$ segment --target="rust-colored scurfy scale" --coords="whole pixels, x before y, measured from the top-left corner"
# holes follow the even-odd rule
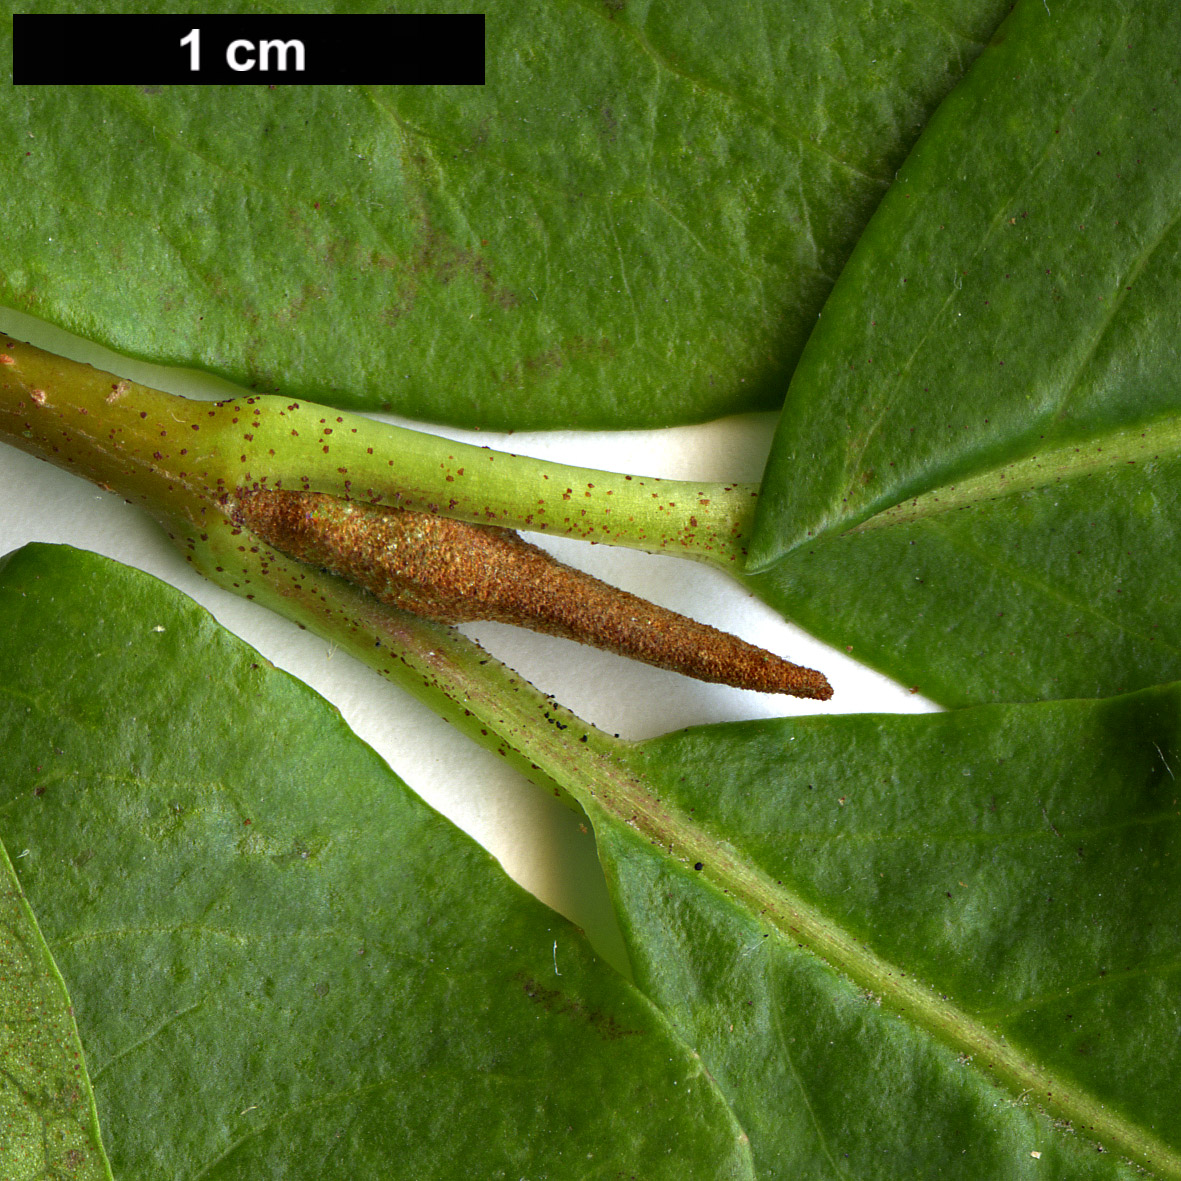
[[[238,522],[283,553],[351,580],[391,606],[446,624],[489,619],[571,639],[698,679],[751,690],[827,700],[833,693],[825,677],[714,628],[658,606],[567,566],[505,528],[470,524],[445,517],[349,501],[325,494],[263,490],[238,490],[234,512]]]

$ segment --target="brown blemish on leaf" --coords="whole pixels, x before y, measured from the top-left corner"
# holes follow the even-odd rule
[[[309,304],[322,300],[328,292],[323,285],[310,283],[303,284],[299,294],[293,298],[283,307],[273,313],[274,320],[281,325],[291,324],[300,318]]]
[[[589,1009],[579,1000],[557,990],[545,987],[532,978],[519,972],[515,979],[520,983],[527,998],[550,1013],[570,1016],[587,1024],[604,1040],[611,1041],[626,1037],[642,1035],[642,1030],[625,1028],[618,1023],[613,1015],[599,1010]]]
[[[523,388],[534,385],[549,378],[552,374],[561,369],[569,362],[578,358],[597,355],[608,359],[615,354],[609,338],[592,339],[579,335],[568,339],[546,350],[526,357],[501,373],[498,379],[500,383],[515,388]]]
[[[406,198],[414,206],[418,243],[407,252],[371,253],[362,265],[391,272],[398,280],[393,300],[381,312],[382,321],[392,325],[412,310],[427,280],[445,286],[458,279],[466,279],[475,284],[489,302],[504,310],[518,306],[520,297],[496,279],[491,264],[481,251],[460,245],[438,225],[428,195],[438,190],[442,182],[435,164],[423,153],[415,148],[412,135],[407,134],[402,155],[403,164],[407,179]],[[342,260],[330,245],[326,261],[331,270]],[[473,146],[481,145],[487,137],[486,120],[477,131]]]
[[[470,147],[466,150],[473,151],[483,146],[488,140],[491,117],[490,115],[483,118],[474,132]]]
[[[399,277],[394,300],[382,310],[381,317],[384,323],[392,325],[412,311],[422,291],[424,283],[430,279],[444,287],[459,279],[467,279],[475,284],[489,302],[504,310],[519,306],[519,296],[496,280],[488,261],[482,253],[458,245],[425,219],[420,246],[408,256],[372,253],[367,264],[390,272]]]
[[[728,634],[656,605],[559,562],[512,531],[314,493],[238,489],[234,511],[235,520],[284,553],[353,581],[392,607],[447,624],[490,619],[573,640],[701,680],[750,690],[827,700],[833,690],[821,673],[801,667]]]
[[[409,185],[406,196],[414,207],[417,241],[404,250],[365,251],[348,241],[334,240],[318,245],[313,243],[301,217],[293,209],[288,215],[310,249],[318,253],[322,266],[330,274],[346,269],[363,271],[381,270],[391,277],[391,299],[378,313],[382,323],[392,326],[411,313],[430,282],[444,287],[461,280],[472,282],[490,303],[501,309],[518,307],[520,296],[497,280],[490,262],[481,250],[460,245],[437,225],[425,195],[437,188],[438,178],[433,175],[431,163],[422,155],[408,150],[402,154],[406,171],[417,176],[417,184]],[[486,120],[477,131],[473,146],[479,145],[487,136]]]

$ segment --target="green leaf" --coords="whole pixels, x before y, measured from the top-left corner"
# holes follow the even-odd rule
[[[3,785],[0,826],[17,848],[23,885],[69,986],[115,1173],[125,1177],[555,1177],[635,1171],[646,1177],[750,1177],[745,1141],[700,1065],[647,1002],[592,955],[579,933],[502,876],[490,857],[419,801],[314,693],[268,665],[182,596],[145,575],[78,551],[32,545],[7,559],[0,583]]]
[[[1173,130],[1181,110],[1175,49],[1181,42],[1181,12],[1166,0],[1131,5],[1082,0],[1053,14],[1035,0],[1019,4],[1002,31],[932,120],[861,241],[821,319],[792,385],[770,465],[753,560],[756,566],[825,533],[840,532],[915,497],[922,498],[909,517],[935,513],[953,487],[956,505],[1004,493],[1013,461],[1079,445],[1077,467],[1094,467],[1094,445],[1121,433],[1175,415],[1181,203],[1181,150]]]
[[[218,1177],[335,1167],[307,1143],[344,1128],[345,1176],[382,1173],[408,1153],[388,1137],[425,1128],[432,1155],[412,1176],[472,1171],[466,1088],[416,1065],[443,1029],[426,1005],[472,1002],[440,965],[394,996],[363,987],[369,964],[305,944],[357,911],[363,935],[397,917],[420,963],[448,936],[487,986],[479,1010],[511,1025],[522,1047],[512,1143],[549,1151],[563,1125],[647,1176],[629,1134],[684,1150],[670,1174],[827,1178],[1131,1178],[1138,1166],[1181,1179],[1176,954],[1177,689],[1106,701],[981,708],[925,719],[840,718],[730,726],[661,738],[622,755],[510,683],[431,682],[588,807],[613,885],[638,981],[703,1061],[666,1046],[656,1064],[618,1037],[610,1061],[570,1049],[563,1020],[638,1002],[579,967],[570,983],[552,916],[518,920],[528,979],[544,989],[577,986],[578,1009],[537,991],[523,1017],[522,980],[491,958],[503,910],[482,858],[410,807],[384,772],[340,776],[345,757],[330,752],[289,783],[181,775],[289,747],[290,703],[244,725],[240,674],[184,682],[214,700],[217,719],[150,746],[150,762],[187,786],[195,807],[172,816],[148,792],[136,729],[99,772],[0,810],[32,852],[58,842],[58,864],[22,858],[22,872],[77,999],[111,1143],[144,1160],[143,1093],[182,1147]],[[942,109],[841,281],[802,364],[770,474],[753,587],[822,633],[947,701],[1106,692],[1176,677],[1173,578],[1166,560],[1177,480],[1168,379],[1175,267],[1174,15],[1162,6],[1035,3],[1022,3],[972,77]],[[398,98],[404,141],[435,135],[427,170],[380,136],[363,164],[394,158],[385,192],[416,183],[426,214],[398,239],[403,261],[376,286],[367,172],[339,198],[363,253],[340,253],[364,314],[422,261],[435,267],[394,321],[403,358],[381,379],[393,390],[413,357],[413,412],[468,421],[637,423],[762,404],[792,350],[782,278],[798,261],[789,217],[758,221],[803,173],[779,166],[748,95],[766,86],[763,111],[813,103],[823,121],[865,85],[826,86],[839,71],[800,70],[789,87],[768,68],[733,69],[729,94],[702,70],[730,68],[749,13],[786,22],[797,9],[742,8],[731,39],[686,7],[694,36],[675,38],[677,128],[699,134],[673,210],[715,255],[700,274],[686,266],[623,180],[668,159],[659,122],[646,155],[636,114],[591,170],[587,125],[572,134],[550,47],[575,41],[614,96],[641,94],[633,67],[676,18],[635,1],[624,8],[571,4],[525,13],[509,64],[548,83],[525,117],[497,108],[501,136],[478,143],[455,92]],[[273,232],[285,210],[230,180],[192,200],[167,277],[202,276],[211,256],[187,253],[201,216],[220,226],[238,208],[256,219],[235,239],[271,248],[238,261],[215,347],[256,334],[245,377],[265,386],[294,375],[322,399],[338,377],[372,394],[388,339],[347,313],[316,320],[331,299],[294,285],[276,309],[253,296],[336,240]],[[103,287],[121,234],[93,247],[68,239],[90,270],[60,301],[83,332],[106,339],[106,323],[160,325],[160,287]],[[181,925],[233,905],[240,945],[139,927],[132,956],[102,947],[104,905],[137,916],[146,899]],[[251,144],[263,109],[280,144],[284,101],[252,94],[218,135],[178,103],[157,130],[193,139],[224,174],[223,144]],[[103,683],[84,659],[62,699],[84,707],[54,720],[64,755],[92,761]],[[533,276],[547,250],[577,254],[578,286],[540,288],[529,318],[495,302],[495,285]],[[162,225],[195,164],[175,145],[126,182],[138,212],[157,194]],[[328,827],[348,837],[330,887],[291,892],[308,839]],[[86,110],[59,108],[60,122],[103,140],[97,118],[143,116],[161,96],[114,89]],[[94,628],[92,582],[49,588],[73,612],[48,650],[58,668],[75,659],[64,635]],[[179,650],[134,683],[136,717],[165,693],[154,730],[173,715]],[[271,999],[253,938],[260,920],[289,924],[279,952],[295,962]],[[589,322],[625,354],[546,353]],[[537,195],[577,174],[607,186],[575,208]],[[279,1094],[291,1115],[247,1140],[260,1110],[243,1086]],[[193,298],[182,298],[166,328],[194,361]],[[125,1001],[153,940],[149,1018]],[[230,981],[216,1011],[174,965]],[[708,1114],[640,1107],[673,1083]],[[484,207],[499,231],[532,213],[522,244],[480,239]],[[31,240],[0,271],[45,264],[46,245]],[[473,136],[469,174],[434,144]],[[830,22],[808,21],[839,63],[849,48]],[[539,1046],[529,1037],[539,1000],[560,1033]],[[346,1116],[323,1100],[380,1078]],[[768,286],[745,303],[734,251]],[[536,363],[497,386],[498,350]],[[487,207],[490,145],[509,155]],[[132,609],[100,653],[146,626]],[[306,597],[339,608],[323,579],[308,574]],[[81,794],[101,819],[97,836],[78,823]],[[176,1111],[175,1094],[194,1095],[205,1122]],[[36,751],[19,740],[10,759],[19,771]],[[480,1148],[512,1139],[481,1125]],[[45,661],[27,652],[27,676],[45,676]],[[339,979],[358,983],[341,1015]],[[298,180],[301,156],[275,150]],[[354,648],[373,642],[352,616]],[[537,1168],[570,1173],[552,1154]],[[381,796],[349,786],[379,779]]]
[[[1148,444],[1146,452],[1129,448],[1137,460],[1073,475],[923,519],[850,534],[799,549],[764,573],[743,579],[749,587],[788,617],[852,655],[945,705],[1105,696],[1181,679],[1181,601],[1176,556],[1180,552],[1181,456]]]
[[[82,1050],[64,985],[23,894],[5,848],[0,843],[0,1156],[8,1181],[30,1181],[65,1176],[102,1181],[111,1177],[99,1134],[93,1096],[82,1058]]]
[[[205,369],[253,387],[355,408],[391,409],[425,419],[505,428],[661,425],[780,405],[787,379],[836,275],[918,131],[1009,7],[1005,0],[961,0],[929,10],[914,4],[759,1],[738,6],[641,0],[492,0],[487,5],[486,87],[6,87],[0,100],[5,232],[0,247],[0,300],[133,356]],[[338,3],[317,11],[385,11],[387,5]],[[466,11],[470,4],[436,0],[432,11]],[[193,0],[161,8],[199,13],[208,6]],[[10,66],[10,20],[0,60]],[[105,11],[155,9],[127,1]]]
[[[704,727],[645,742],[625,759],[643,786],[626,797],[601,793],[591,811],[638,981],[668,1013],[736,1107],[762,1178],[1107,1178],[1135,1176],[1125,1157],[1163,1177],[1181,1177],[1181,991],[1176,952],[1181,935],[1181,784],[1181,690],[1174,686],[1103,701],[981,707],[937,715],[816,717]]]
[[[762,490],[752,552],[753,590],[819,635],[944,703],[1108,695],[1181,678],[1181,627],[1173,562],[1181,431],[1177,338],[1181,323],[1181,151],[1174,131],[1181,114],[1174,47],[1181,42],[1181,10],[1166,2],[1122,6],[1089,1],[1050,11],[1037,1],[1021,5],[932,121],[862,240],[823,314],[791,387]]]

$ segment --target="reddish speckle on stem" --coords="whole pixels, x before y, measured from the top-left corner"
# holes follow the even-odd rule
[[[15,359],[11,356],[7,354],[2,354],[0,357],[0,364],[11,365],[15,365]]]

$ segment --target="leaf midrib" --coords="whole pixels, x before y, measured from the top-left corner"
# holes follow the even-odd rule
[[[1181,1181],[1181,1153],[1122,1115],[1108,1110],[1092,1093],[1038,1066],[1031,1058],[936,990],[882,956],[812,904],[756,866],[742,861],[748,855],[707,831],[681,811],[662,802],[647,785],[642,768],[645,745],[619,741],[597,730],[494,663],[480,664],[481,677],[458,651],[445,655],[435,640],[433,675],[451,693],[462,690],[469,713],[510,742],[538,773],[563,787],[582,804],[601,838],[605,827],[629,828],[654,845],[671,869],[679,864],[695,884],[707,885],[767,933],[810,952],[954,1052],[963,1053],[988,1080],[1016,1096],[1034,1096],[1039,1106],[1079,1127],[1105,1147],[1175,1181]]]
[[[1039,1106],[1060,1116],[1105,1146],[1164,1177],[1181,1178],[1181,1154],[1159,1140],[1152,1133],[1106,1107],[1088,1091],[1038,1066],[1030,1057],[921,980],[881,956],[814,905],[754,865],[742,862],[742,852],[712,835],[682,813],[661,802],[635,775],[615,775],[602,779],[589,800],[584,789],[575,788],[591,816],[631,828],[661,850],[670,861],[703,868],[692,876],[727,898],[734,907],[787,942],[812,953],[957,1053],[967,1056],[990,1081],[1018,1095],[1033,1095]]]
[[[885,509],[848,530],[849,535],[928,519],[989,501],[1046,488],[1050,485],[1146,461],[1181,458],[1181,417],[1166,417],[1153,423],[1108,430],[1083,441],[1066,443],[1007,464],[1002,464],[954,483],[936,488]]]

